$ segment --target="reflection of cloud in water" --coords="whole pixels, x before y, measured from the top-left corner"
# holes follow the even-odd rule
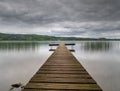
[[[31,43],[24,43],[26,42],[22,43],[0,43],[0,45],[2,44],[2,47],[0,47],[0,73],[1,71],[0,76],[0,91],[8,91],[10,88],[11,84],[13,84],[19,82],[23,83],[24,84],[31,78],[40,67],[46,60],[49,56],[52,53],[50,52],[49,51],[49,46],[48,46],[46,42],[46,44],[42,43],[35,43],[37,44]],[[13,46],[15,47],[8,47],[10,46],[14,45]],[[33,48],[33,49],[31,52],[31,48]],[[14,90],[17,91],[21,91],[19,90]],[[5,46],[3,49],[4,44]]]
[[[102,42],[98,41],[80,41],[76,46],[76,52],[74,53],[77,58],[86,69],[100,86],[101,88],[102,86],[103,91],[119,91],[120,89],[120,85],[119,87],[120,82],[120,78],[119,80],[120,74],[120,56],[119,58],[120,52],[120,41],[100,41]],[[93,48],[94,47],[96,48]]]
[[[52,52],[49,52],[49,49],[48,42],[42,43],[44,42],[34,42],[26,43],[25,45],[25,42],[21,43],[22,42],[16,43],[16,42],[12,44],[7,42],[8,43],[0,43],[0,45],[2,44],[2,48],[1,46],[0,48],[0,91],[8,91],[8,89],[10,89],[11,84],[13,84],[19,82],[25,84],[35,73],[46,60]],[[107,41],[106,43],[104,42],[100,43],[102,42],[88,41],[77,41],[75,47],[74,47],[76,51],[77,52],[73,53],[88,71],[102,87],[104,91],[119,91],[120,87],[119,85],[120,83],[119,77],[120,75],[119,69],[120,71],[120,63],[119,59],[120,51],[120,42],[116,42]],[[10,45],[14,45],[14,47],[9,47],[7,46],[12,46]],[[19,90],[14,90],[17,91],[21,91]],[[4,45],[6,46],[4,47],[3,47]]]

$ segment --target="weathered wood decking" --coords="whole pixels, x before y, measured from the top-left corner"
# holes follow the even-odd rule
[[[77,60],[72,54],[65,46],[66,45],[61,44],[56,50],[48,59],[44,64],[32,78],[29,82],[25,87],[23,91],[102,91],[102,90],[93,79],[84,68]]]

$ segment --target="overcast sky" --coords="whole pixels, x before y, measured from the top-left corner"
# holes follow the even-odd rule
[[[48,35],[61,36],[67,36],[86,37],[99,37],[116,38],[120,38],[120,0],[0,0],[0,32],[5,33],[9,33],[36,34]]]

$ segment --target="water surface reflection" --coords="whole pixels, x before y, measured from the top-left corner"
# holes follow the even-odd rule
[[[49,52],[49,48],[51,48],[47,45],[50,43],[59,43],[54,41],[52,42],[48,42],[50,41],[46,42],[0,42],[0,91],[9,91],[10,85],[14,83],[21,82],[24,84],[26,84],[29,80],[36,72],[40,67],[46,60],[52,52]],[[86,69],[103,89],[103,91],[119,91],[120,89],[120,78],[119,80],[120,74],[120,56],[119,58],[120,52],[120,42],[114,41],[74,41],[70,42],[68,41],[67,43],[76,43],[76,46],[74,47],[75,51],[75,53],[73,53],[76,57]],[[13,91],[20,91],[20,89],[16,89]],[[65,41],[63,42],[58,42],[61,43],[65,43],[67,42]],[[72,47],[67,47],[70,48]]]
[[[81,41],[83,42],[78,42],[75,48],[76,50],[76,52],[74,54],[77,58],[92,76],[102,88],[103,90],[104,91],[119,91],[120,89],[120,78],[119,80],[120,74],[120,65],[119,67],[120,63],[120,42],[118,41]]]
[[[112,47],[112,43],[110,42],[103,42],[99,41],[101,42],[97,42],[91,41],[93,42],[85,42],[83,45],[84,50],[89,51],[109,51]]]
[[[45,61],[49,56],[51,53],[50,51],[49,53],[49,48],[48,43],[40,42],[1,42],[0,45],[0,91],[8,91],[10,89],[10,85],[14,83],[23,82],[21,83],[26,84],[29,80],[35,73]],[[16,89],[13,91],[20,91],[20,89]]]

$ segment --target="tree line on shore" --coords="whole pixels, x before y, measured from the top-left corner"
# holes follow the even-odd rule
[[[29,34],[10,34],[0,33],[0,41],[14,41],[12,40],[17,41],[70,41],[74,40],[72,41],[76,40],[74,41],[87,40],[120,40],[120,39],[113,39],[99,38],[87,38],[73,37],[57,37],[53,36],[43,35]]]

